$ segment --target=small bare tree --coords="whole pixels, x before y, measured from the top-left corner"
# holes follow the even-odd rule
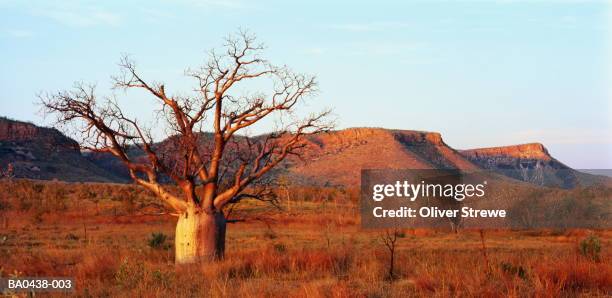
[[[396,243],[401,232],[397,229],[387,230],[379,236],[382,242],[389,251],[390,258],[388,274],[388,279],[392,281],[395,277],[394,272],[395,252],[396,248]]]
[[[249,33],[241,32],[227,38],[222,55],[211,50],[208,62],[199,68],[187,70],[186,74],[197,83],[195,91],[189,95],[170,95],[164,84],[147,82],[137,71],[134,62],[127,57],[121,59],[119,76],[113,77],[114,87],[122,89],[140,89],[146,91],[159,104],[158,117],[169,131],[166,146],[154,142],[151,130],[144,127],[136,119],[126,116],[114,98],[98,99],[93,86],[77,83],[74,89],[39,96],[45,111],[57,116],[57,126],[67,127],[63,124],[76,124],[82,149],[111,154],[122,161],[134,182],[152,192],[171,208],[178,217],[175,239],[176,263],[186,263],[223,258],[225,249],[226,219],[224,207],[245,198],[260,198],[262,187],[252,187],[264,175],[290,155],[300,153],[305,135],[330,130],[332,124],[327,121],[329,110],[300,119],[294,112],[302,100],[317,92],[317,84],[314,77],[292,72],[286,67],[277,67],[260,57],[263,47]],[[242,132],[256,123],[269,118],[277,119],[274,132],[250,138]],[[246,93],[235,86],[256,79],[267,79],[271,90],[267,92]],[[178,186],[180,194],[174,193],[169,189],[166,180]],[[135,149],[145,154],[146,158],[136,158],[132,153]]]

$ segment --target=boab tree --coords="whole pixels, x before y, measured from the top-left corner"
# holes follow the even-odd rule
[[[155,194],[178,216],[175,239],[176,263],[186,263],[223,258],[225,247],[226,220],[224,207],[243,198],[257,198],[262,192],[251,193],[256,182],[289,155],[299,153],[305,135],[325,131],[331,128],[327,118],[329,110],[299,119],[294,111],[303,100],[317,91],[317,84],[314,77],[292,72],[286,67],[274,66],[260,56],[263,48],[251,35],[242,32],[227,38],[221,55],[212,50],[206,64],[194,70],[187,70],[186,74],[197,83],[195,91],[186,95],[171,95],[164,84],[148,82],[137,70],[135,64],[126,56],[120,61],[121,74],[112,78],[116,89],[143,89],[159,104],[158,117],[163,120],[172,145],[170,150],[154,142],[150,128],[144,128],[139,121],[126,115],[114,97],[99,100],[93,86],[77,83],[73,89],[40,95],[45,112],[55,115],[58,127],[77,127],[76,133],[84,150],[112,154],[124,164],[134,182]],[[270,118],[275,119],[272,132],[251,138],[242,132],[258,122]],[[257,79],[268,80],[269,92],[245,92],[243,81],[251,81]],[[133,150],[141,151],[146,158],[134,157]],[[166,181],[177,185],[178,192],[173,192]]]

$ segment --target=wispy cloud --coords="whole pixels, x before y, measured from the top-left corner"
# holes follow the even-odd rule
[[[368,22],[366,23],[356,23],[334,24],[330,25],[327,27],[334,29],[355,32],[366,32],[381,31],[394,30],[411,27],[409,23],[403,22]]]
[[[16,38],[28,38],[33,36],[34,35],[32,31],[27,30],[15,29],[8,29],[6,30],[5,30],[8,35],[13,37]]]

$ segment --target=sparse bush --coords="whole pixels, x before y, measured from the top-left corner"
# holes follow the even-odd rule
[[[159,270],[154,270],[151,275],[152,279],[155,284],[158,284],[165,288],[166,288],[170,287],[172,279],[172,275],[169,273],[162,272],[162,271],[158,269]]]
[[[269,227],[264,233],[264,237],[267,239],[276,239],[277,237],[276,233],[271,229]]]
[[[351,266],[353,259],[350,253],[342,252],[336,255],[333,260],[333,270],[332,270],[337,277],[340,278],[344,279],[348,277]]]
[[[66,237],[67,240],[72,240],[74,241],[79,240],[79,236],[76,235],[72,233],[69,233]]]
[[[149,239],[148,240],[148,246],[155,249],[169,249],[170,245],[166,243],[166,241],[168,237],[167,235],[161,232],[157,233],[152,233]]]
[[[502,262],[500,265],[502,271],[508,274],[515,275],[524,280],[528,279],[527,278],[527,271],[523,266],[519,265],[513,265],[512,263]]]
[[[42,184],[34,184],[32,187],[32,188],[34,192],[39,194],[43,191],[44,187]]]
[[[141,262],[130,262],[128,258],[125,258],[119,267],[115,274],[115,279],[118,284],[123,287],[128,288],[134,287],[138,284],[143,280],[145,271],[144,264]]]
[[[596,261],[600,261],[601,243],[599,237],[593,234],[591,234],[580,242],[579,248],[581,255],[591,260]]]
[[[406,234],[405,231],[401,230],[397,232],[397,237],[400,238],[406,238]]]
[[[274,244],[274,250],[281,253],[286,251],[287,249],[285,244],[281,243],[278,243]]]

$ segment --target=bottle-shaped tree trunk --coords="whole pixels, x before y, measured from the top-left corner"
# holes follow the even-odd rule
[[[208,213],[190,206],[179,218],[176,226],[175,243],[175,262],[178,264],[184,264],[222,259],[224,257],[225,243],[226,221],[224,214],[220,211],[216,211]]]

